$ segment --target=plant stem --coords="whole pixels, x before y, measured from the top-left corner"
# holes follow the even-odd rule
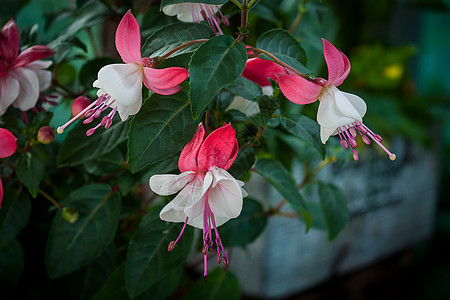
[[[86,29],[91,46],[92,44],[92,48],[95,57],[99,57],[100,55],[100,54],[99,50],[95,41],[94,35],[93,35],[91,27],[87,27]]]
[[[242,9],[242,5],[236,0],[229,0],[236,5],[239,9]]]
[[[243,2],[241,8],[241,26],[239,34],[237,38],[236,37],[236,42],[238,42],[243,41],[243,40],[246,35],[248,18],[248,11],[247,0],[243,0]]]
[[[173,49],[164,55],[158,58],[157,57],[158,63],[158,64],[169,57],[174,53],[179,50],[196,43],[205,42],[209,40],[207,39],[200,39],[196,40],[193,40],[177,47]]]
[[[257,0],[251,0],[248,5],[248,8],[251,8],[252,6]]]
[[[54,206],[60,210],[63,210],[63,206],[52,197],[45,192],[40,188],[38,190],[39,193],[53,204],[56,205]]]
[[[302,4],[299,5],[299,8],[298,13],[294,21],[289,30],[289,33],[293,34],[302,20],[304,16],[307,11],[305,5],[308,1],[309,0],[304,0]]]

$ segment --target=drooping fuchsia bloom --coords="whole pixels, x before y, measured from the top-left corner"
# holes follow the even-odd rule
[[[326,40],[322,38],[323,44],[324,55],[328,69],[328,80],[317,78],[309,80],[297,75],[286,75],[278,76],[279,87],[288,100],[297,104],[308,104],[320,100],[317,116],[317,120],[320,125],[322,143],[326,143],[331,135],[339,135],[341,145],[345,148],[350,148],[354,159],[358,161],[358,155],[355,149],[357,145],[356,139],[358,132],[365,144],[370,144],[372,140],[380,146],[389,156],[390,160],[396,160],[396,155],[392,153],[383,145],[381,136],[374,133],[361,121],[367,110],[367,107],[364,101],[358,96],[348,93],[339,91],[336,87],[340,85],[348,75],[350,71],[350,63],[347,57]]]
[[[186,224],[203,229],[204,278],[207,277],[207,253],[214,248],[214,239],[216,246],[218,263],[223,261],[225,265],[229,262],[224,250],[217,227],[223,224],[232,218],[236,218],[241,213],[243,199],[247,194],[241,187],[244,183],[235,179],[226,171],[233,163],[238,153],[238,145],[234,130],[229,123],[215,130],[205,139],[205,128],[200,124],[193,138],[184,148],[181,153],[178,164],[181,174],[177,175],[168,174],[164,175],[155,175],[151,177],[149,183],[152,190],[156,193],[163,196],[174,194],[180,191],[178,195],[160,211],[160,218],[165,221],[172,222],[185,222],[184,226],[178,238],[169,244],[169,251],[173,250],[184,230]],[[212,238],[214,230],[215,239]]]
[[[223,33],[220,27],[221,21],[222,20],[225,26],[229,26],[229,20],[224,16],[220,10],[222,5],[218,5],[199,3],[180,3],[176,4],[168,5],[163,8],[163,13],[170,16],[174,16],[176,15],[179,20],[183,22],[199,23],[204,20],[208,22],[208,24],[213,31],[216,36],[218,31],[221,35]],[[218,11],[221,17],[220,19],[217,15]]]
[[[188,76],[188,70],[180,67],[173,67],[162,69],[156,69],[152,59],[145,57],[141,58],[141,39],[139,26],[135,18],[129,10],[124,16],[118,26],[115,37],[115,42],[117,50],[124,63],[125,64],[112,64],[102,67],[98,73],[98,78],[93,84],[94,87],[99,89],[97,93],[98,99],[92,103],[65,124],[57,129],[57,133],[62,133],[67,126],[83,115],[85,116],[84,124],[91,123],[94,119],[99,117],[104,110],[111,108],[109,114],[103,117],[100,123],[86,132],[88,136],[92,135],[98,127],[103,126],[107,129],[111,126],[114,115],[117,111],[123,122],[131,115],[135,115],[140,109],[142,104],[142,82],[149,89],[158,94],[165,95],[171,95],[181,90],[179,84],[185,80]]]
[[[11,104],[20,110],[25,111],[34,107],[39,97],[39,93],[49,87],[51,83],[51,72],[45,69],[49,67],[52,63],[51,61],[37,61],[55,53],[53,50],[45,46],[37,45],[26,49],[19,54],[20,46],[20,39],[18,27],[12,18],[3,27],[0,33],[0,115],[3,115]]]
[[[11,132],[6,129],[0,128],[0,158],[5,158],[11,156],[16,151],[17,147],[17,140]],[[3,186],[0,177],[0,208],[2,203],[3,195]]]

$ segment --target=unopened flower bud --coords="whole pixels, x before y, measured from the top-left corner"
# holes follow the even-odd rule
[[[67,221],[70,223],[75,223],[78,219],[79,218],[79,214],[75,209],[68,207],[64,207],[62,211],[62,217]]]
[[[37,136],[37,140],[41,143],[44,144],[48,144],[52,142],[55,138],[55,134],[54,130],[50,127],[48,126],[44,126],[38,130]]]
[[[88,106],[92,103],[91,102],[87,97],[83,96],[78,96],[73,102],[71,108],[71,116],[73,117],[80,113],[82,111]],[[78,117],[81,118],[83,118],[83,116]]]

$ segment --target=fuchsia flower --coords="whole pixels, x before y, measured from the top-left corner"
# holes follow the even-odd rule
[[[111,126],[114,115],[117,111],[123,122],[131,115],[135,115],[140,109],[142,104],[142,82],[149,89],[158,94],[167,95],[173,94],[181,90],[179,84],[185,80],[188,76],[188,70],[180,67],[173,67],[162,69],[156,69],[152,59],[145,57],[141,58],[141,39],[139,26],[135,18],[129,10],[122,19],[116,31],[115,42],[117,50],[124,63],[125,64],[113,64],[102,67],[98,73],[98,78],[93,84],[94,87],[99,88],[97,95],[99,98],[88,106],[64,125],[57,129],[57,133],[62,133],[66,127],[81,116],[85,116],[84,124],[91,123],[94,119],[99,117],[106,109],[111,108],[109,114],[103,117],[100,123],[86,132],[88,136],[92,135],[98,127],[103,126],[107,129]]]
[[[160,219],[170,222],[185,222],[184,227],[176,241],[172,241],[169,245],[169,251],[173,250],[184,230],[186,224],[203,229],[204,278],[207,278],[207,252],[213,248],[214,241],[212,232],[214,229],[218,264],[223,260],[224,264],[228,264],[228,259],[225,255],[224,249],[217,228],[232,218],[236,218],[241,213],[243,198],[248,194],[241,188],[243,182],[236,180],[226,171],[233,163],[238,153],[238,144],[234,130],[230,124],[225,125],[215,130],[205,140],[205,131],[202,124],[200,124],[193,138],[182,150],[178,164],[181,174],[177,175],[168,174],[164,175],[155,175],[151,177],[149,183],[152,190],[156,193],[163,196],[181,192],[160,211]]]
[[[0,128],[0,158],[5,158],[10,156],[13,155],[17,148],[17,140],[11,132],[6,129]],[[3,195],[3,186],[0,177],[0,208],[2,203]]]
[[[268,60],[263,60],[258,57],[256,58],[252,58],[247,60],[246,66],[242,72],[242,76],[254,82],[263,87],[271,86],[271,82],[267,79],[270,78],[276,81],[278,76],[286,74],[285,68],[278,64],[272,61]]]
[[[323,42],[324,55],[328,69],[328,80],[317,78],[311,81],[297,75],[286,75],[278,76],[279,87],[288,100],[297,104],[308,104],[320,100],[317,117],[317,120],[320,125],[322,143],[326,143],[331,135],[339,135],[341,144],[345,149],[349,148],[352,152],[354,159],[358,161],[358,155],[355,149],[357,145],[356,141],[356,137],[359,132],[365,144],[371,144],[370,138],[381,147],[389,156],[392,161],[397,157],[382,145],[382,137],[372,132],[367,126],[362,123],[362,119],[368,109],[365,103],[359,96],[348,93],[339,91],[336,87],[340,85],[348,75],[350,71],[350,63],[347,57],[330,43],[323,38]]]
[[[51,71],[44,70],[51,65],[52,61],[37,61],[55,53],[53,50],[45,46],[39,45],[28,48],[19,54],[20,42],[18,27],[12,18],[3,27],[0,33],[0,115],[3,115],[11,104],[15,107],[23,111],[33,108],[36,104],[40,92],[48,88],[51,83]]]
[[[218,5],[199,3],[181,3],[168,5],[163,8],[163,13],[170,16],[174,16],[176,15],[179,20],[183,22],[199,23],[203,20],[207,21],[209,26],[214,32],[217,36],[217,30],[220,34],[224,34],[223,33],[220,27],[221,19],[215,14],[219,13],[225,26],[229,26],[229,20],[224,16],[220,10],[222,5]]]

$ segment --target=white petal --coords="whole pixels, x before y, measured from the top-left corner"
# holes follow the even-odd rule
[[[211,210],[215,216],[229,219],[237,217],[240,213],[242,209],[243,197],[241,188],[237,180],[230,175],[227,171],[219,168],[211,168],[214,177],[214,181],[208,193],[208,200]]]
[[[358,112],[362,119],[362,116],[363,118],[367,111],[367,106],[363,99],[356,95],[350,93],[342,92],[341,92],[348,100]]]
[[[167,174],[161,175],[154,175],[150,178],[149,183],[151,190],[157,194],[164,196],[173,194],[181,190],[189,182],[195,178],[196,173],[192,171],[188,171],[182,173],[178,175]]]
[[[333,135],[337,134],[336,128],[332,128],[321,126],[320,127],[320,134],[322,143],[325,144],[331,135]]]
[[[45,90],[50,87],[51,83],[51,72],[48,70],[44,70],[47,68],[52,64],[52,61],[43,61],[40,60],[29,63],[25,66],[24,67],[33,71],[34,71],[38,78],[39,82],[39,90],[40,92]]]
[[[265,95],[272,96],[273,94],[273,88],[270,84],[269,86],[266,86],[262,87],[263,95]]]
[[[127,120],[130,115],[134,115],[138,113],[142,105],[142,101],[138,101],[138,102],[130,106],[125,106],[118,103],[116,103],[117,109],[117,110],[122,121],[123,121]],[[99,92],[101,90],[100,88]]]
[[[319,97],[320,101],[318,110],[317,119],[318,123],[322,126],[335,129],[342,126],[350,124],[357,120],[361,121],[362,117],[358,111],[346,97],[338,89],[333,86],[331,86],[324,89],[323,94]]]
[[[27,64],[26,65],[27,68],[30,68],[34,70],[40,70],[48,68],[51,64],[52,66],[52,61],[46,60],[36,60],[38,61],[34,61]]]
[[[19,89],[20,89],[18,81],[14,78],[10,76],[6,76],[2,78],[0,78],[0,116],[4,114],[9,106],[12,104],[17,97],[19,93]]]
[[[214,5],[194,3],[180,3],[178,4],[167,5],[163,9],[163,13],[170,16],[177,16],[178,20],[185,22],[194,22],[194,17],[198,22],[203,21],[203,17],[200,10],[204,9],[206,13],[207,17],[217,13],[222,5]]]
[[[260,112],[258,103],[256,102],[251,101],[239,96],[236,96],[232,102],[227,108],[226,110],[237,110],[243,113],[248,117],[250,117],[259,113]]]
[[[131,106],[142,101],[142,84],[143,68],[136,64],[111,64],[101,68],[98,74],[98,83],[94,82],[98,87],[102,89],[120,104],[126,106]]]
[[[34,107],[38,99],[39,93],[39,81],[37,75],[33,71],[23,67],[20,67],[15,69],[10,72],[11,76],[15,78],[19,83],[19,93],[16,99],[13,103],[13,106],[20,109],[20,110],[25,111]]]

